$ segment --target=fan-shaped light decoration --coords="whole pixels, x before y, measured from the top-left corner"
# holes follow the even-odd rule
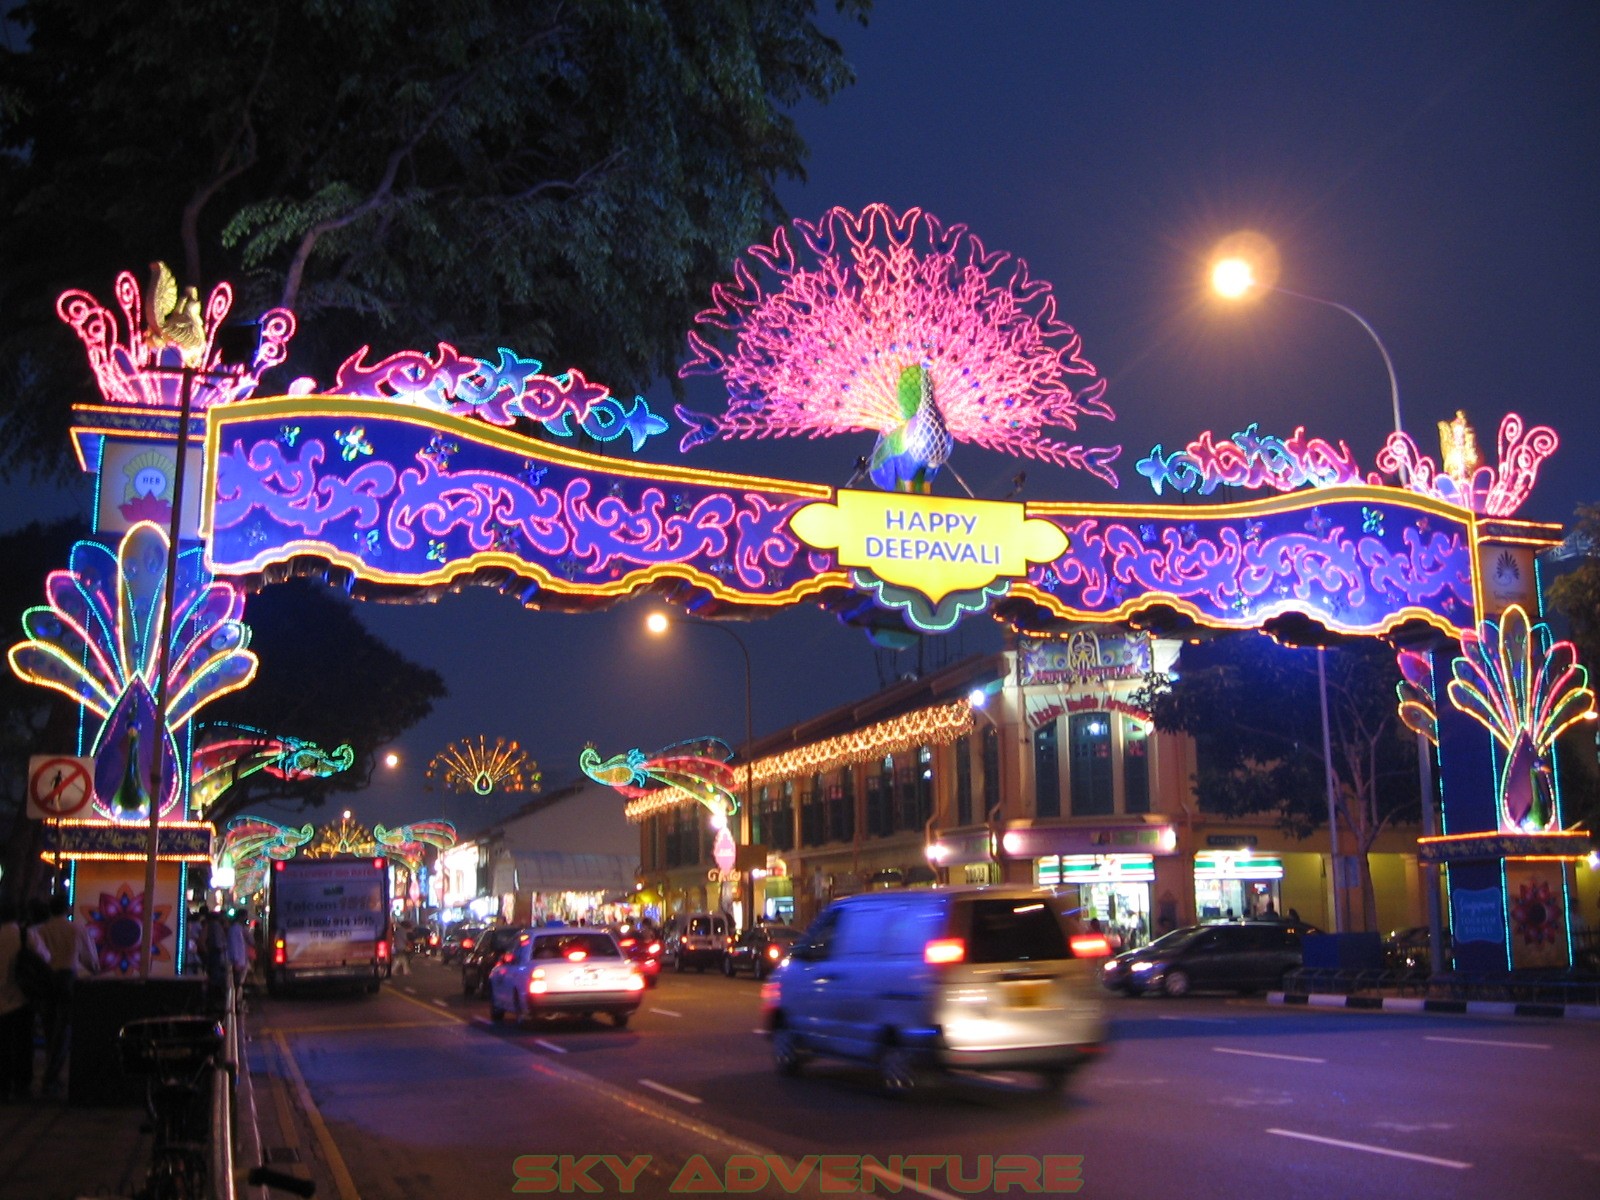
[[[453,824],[443,820],[425,820],[390,829],[380,824],[374,825],[373,834],[380,852],[401,863],[414,872],[421,863],[429,846],[441,851],[451,848],[457,842],[457,833]]]
[[[224,282],[213,288],[202,309],[194,288],[180,297],[177,284],[163,264],[156,264],[159,279],[145,292],[130,272],[118,274],[113,289],[128,337],[124,346],[117,318],[89,293],[72,289],[58,297],[57,312],[82,341],[101,394],[108,404],[179,409],[182,403],[183,378],[173,367],[203,368],[205,374],[191,378],[191,404],[197,410],[250,397],[258,387],[263,373],[287,359],[286,345],[296,330],[295,318],[289,310],[278,308],[263,313],[259,320],[260,336],[253,360],[247,364],[225,364],[216,345],[217,334],[233,305],[232,287]]]
[[[301,851],[307,858],[321,858],[347,856],[369,857],[377,853],[377,843],[373,833],[347,814],[342,816],[340,821],[322,826],[316,832],[315,839]]]
[[[487,796],[496,791],[507,792],[539,791],[542,775],[536,764],[516,742],[500,738],[491,746],[482,735],[475,740],[470,738],[454,741],[430,760],[426,774],[429,784],[436,782],[452,791]]]
[[[353,766],[354,750],[346,743],[328,752],[309,740],[274,734],[248,726],[227,724],[208,724],[194,753],[191,770],[191,804],[196,813],[206,813],[229,788],[261,770],[282,780],[295,781],[329,777]]]
[[[1558,827],[1558,816],[1550,755],[1557,737],[1576,721],[1596,718],[1595,700],[1585,669],[1576,662],[1576,648],[1567,640],[1553,644],[1547,625],[1532,623],[1520,605],[1512,605],[1497,621],[1485,621],[1477,632],[1462,635],[1463,654],[1454,660],[1448,694],[1454,705],[1486,727],[1505,755],[1498,783],[1500,822],[1506,831],[1544,832]]]
[[[1465,507],[1482,515],[1505,517],[1515,514],[1531,492],[1542,463],[1559,447],[1559,436],[1547,426],[1525,427],[1521,416],[1511,412],[1502,419],[1498,437],[1498,466],[1479,465],[1475,433],[1460,412],[1452,422],[1440,422],[1442,466],[1421,452],[1409,433],[1392,432],[1376,460],[1380,473],[1400,473],[1410,490]],[[1384,474],[1371,474],[1368,482],[1381,484]]]
[[[633,802],[670,798],[676,803],[699,802],[711,813],[714,824],[720,817],[722,824],[739,808],[735,792],[736,773],[729,763],[733,752],[724,741],[714,738],[698,738],[671,745],[648,757],[638,748],[602,760],[594,746],[588,746],[580,753],[580,768],[590,778],[613,788]]]
[[[921,490],[949,455],[953,443],[964,443],[1089,471],[1116,486],[1112,464],[1121,447],[1088,448],[1047,437],[1047,429],[1075,430],[1081,416],[1114,417],[1103,399],[1105,382],[1082,356],[1078,332],[1058,320],[1050,284],[1032,278],[1024,261],[989,251],[960,224],[947,226],[915,207],[900,215],[881,203],[856,214],[836,207],[815,223],[799,220],[777,230],[770,244],[753,246],[735,266],[733,279],[717,284],[688,341],[694,356],[679,373],[722,376],[730,404],[719,417],[675,409],[691,429],[680,442],[683,451],[710,440],[803,436],[812,438],[868,431],[880,435],[870,463],[873,481],[885,489]],[[735,340],[726,352],[712,343],[727,334]]]
[[[182,551],[177,558],[170,652],[165,658],[168,697],[162,779],[155,781],[158,672],[164,667],[159,641],[168,546],[168,533],[156,524],[141,521],[126,532],[115,552],[95,541],[79,541],[70,552],[68,569],[51,572],[44,583],[48,604],[25,611],[22,624],[30,639],[9,648],[11,669],[23,680],[62,692],[102,721],[90,750],[95,758],[95,809],[104,817],[119,820],[147,820],[152,781],[160,792],[160,812],[168,815],[180,799],[178,734],[202,707],[252,681],[259,660],[248,648],[250,630],[242,621],[245,597],[234,584],[212,579],[199,547]]]

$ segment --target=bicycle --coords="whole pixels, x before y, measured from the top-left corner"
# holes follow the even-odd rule
[[[202,1200],[209,1195],[209,1075],[215,1072],[226,1037],[221,1023],[211,1017],[181,1016],[140,1019],[125,1024],[118,1033],[119,1054],[125,1074],[146,1077],[146,1104],[152,1131],[151,1167],[137,1200]]]

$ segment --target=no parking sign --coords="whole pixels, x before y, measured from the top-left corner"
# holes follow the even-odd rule
[[[49,820],[75,816],[87,808],[93,796],[92,773],[92,759],[83,757],[40,755],[29,758],[27,813],[29,818]]]

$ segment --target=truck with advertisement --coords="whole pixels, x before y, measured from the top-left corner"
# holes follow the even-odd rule
[[[380,857],[297,858],[272,863],[269,886],[267,986],[275,994],[302,983],[342,983],[374,993],[390,966],[392,949],[389,916],[389,875],[387,859]]]

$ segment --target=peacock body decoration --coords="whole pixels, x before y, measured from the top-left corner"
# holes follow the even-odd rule
[[[207,725],[194,752],[191,767],[191,806],[198,815],[210,811],[227,790],[259,771],[288,782],[330,777],[349,769],[354,764],[354,749],[345,743],[329,751],[308,740],[285,735],[276,735],[253,727],[226,723]]]
[[[1462,636],[1462,655],[1454,660],[1447,692],[1452,703],[1487,729],[1504,754],[1497,784],[1501,827],[1507,831],[1546,832],[1560,827],[1551,757],[1556,738],[1576,721],[1596,719],[1595,698],[1585,669],[1576,662],[1576,649],[1570,641],[1553,643],[1547,625],[1532,623],[1520,605],[1512,605],[1496,621],[1489,620]]]
[[[377,823],[373,828],[373,836],[380,853],[404,865],[413,872],[423,863],[427,846],[439,851],[447,850],[456,844],[457,834],[454,824],[443,820],[423,820],[392,828]]]
[[[1081,337],[1058,319],[1050,285],[1032,278],[1025,262],[987,249],[961,225],[948,225],[914,207],[902,214],[876,203],[857,213],[835,207],[816,222],[797,220],[736,262],[733,278],[713,287],[711,306],[697,315],[688,339],[692,356],[679,375],[720,375],[730,399],[726,412],[711,416],[679,406],[676,414],[690,427],[679,444],[683,451],[716,439],[836,436],[866,431],[879,435],[868,465],[873,482],[884,489],[923,490],[959,442],[1084,470],[1117,485],[1112,464],[1121,447],[1088,447],[1052,437],[1050,430],[1075,431],[1081,417],[1115,418],[1104,398],[1105,382],[1081,353]]]
[[[315,837],[315,828],[310,822],[299,827],[287,826],[256,816],[241,816],[229,822],[221,840],[217,855],[218,864],[231,864],[236,870],[235,893],[247,895],[263,890],[266,883],[266,872],[271,862],[290,859]]]
[[[153,797],[163,815],[170,815],[182,799],[180,740],[196,713],[213,701],[250,683],[259,660],[249,648],[249,628],[243,623],[244,595],[234,584],[213,579],[197,546],[177,555],[169,654],[161,654],[161,622],[169,537],[159,525],[143,521],[128,529],[115,551],[95,541],[79,541],[70,553],[68,568],[49,573],[45,585],[47,603],[22,614],[27,640],[11,647],[7,657],[18,678],[65,694],[100,723],[93,737],[95,811],[112,820],[146,820]],[[165,671],[167,701],[165,728],[157,731],[161,671]],[[167,742],[158,756],[158,736]]]
[[[588,746],[580,753],[580,768],[590,779],[615,789],[630,801],[626,811],[631,820],[680,802],[696,801],[724,823],[737,810],[736,773],[730,762],[733,752],[721,739],[706,737],[675,743],[649,756],[636,748],[603,760],[594,746]]]

